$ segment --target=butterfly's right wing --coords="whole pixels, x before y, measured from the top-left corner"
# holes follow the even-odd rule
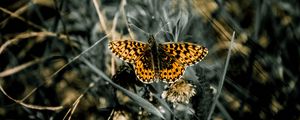
[[[158,51],[158,57],[157,55],[159,62],[159,78],[164,82],[169,83],[173,83],[177,81],[177,80],[181,78],[184,73],[185,69],[185,66],[180,63],[176,58],[172,56],[167,54],[167,52],[159,48]]]
[[[132,63],[141,57],[145,51],[146,48],[148,48],[146,43],[137,41],[127,40],[114,40],[109,42],[109,48],[112,52],[115,55],[126,62]]]
[[[173,43],[175,42],[169,42],[167,43],[159,44],[159,48],[163,49],[164,51],[168,53],[168,55],[172,56],[173,57],[177,60],[182,64],[185,66],[189,66],[195,64],[200,61],[208,54],[208,50],[206,47],[199,45],[191,43],[185,42]]]

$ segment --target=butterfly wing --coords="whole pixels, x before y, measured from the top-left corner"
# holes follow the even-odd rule
[[[135,60],[139,59],[143,54],[147,46],[147,44],[142,42],[137,41],[125,40],[114,40],[109,42],[109,48],[112,52],[115,55],[125,61],[130,63],[134,63]]]
[[[151,83],[155,81],[156,79],[155,71],[153,61],[153,57],[151,53],[151,49],[146,49],[148,50],[145,50],[143,55],[138,59],[136,60],[134,64],[135,70],[136,75],[141,82],[146,83]]]
[[[185,66],[189,66],[194,64],[202,60],[208,53],[208,49],[200,45],[195,44],[191,43],[184,42],[178,43],[169,42],[167,43],[159,44],[159,47],[165,51],[169,55],[173,57],[177,60],[183,65]]]
[[[159,69],[159,76],[161,80],[167,83],[173,83],[179,79],[180,78],[181,78],[184,73],[185,69],[185,66],[178,62],[175,57],[168,55],[163,49],[159,48],[158,47],[158,51]]]

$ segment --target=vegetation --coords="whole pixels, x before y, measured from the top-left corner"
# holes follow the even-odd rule
[[[194,0],[190,1],[178,0],[124,0],[116,1],[102,0],[1,0],[0,5],[0,105],[0,119],[77,119],[81,120],[122,119],[194,119],[198,120],[211,119],[234,119],[241,120],[248,119],[252,120],[263,119],[280,119],[295,120],[300,119],[299,89],[300,57],[300,28],[299,24],[300,12],[300,5],[298,0],[283,1],[279,0],[264,1],[260,0],[249,1],[229,0]],[[168,84],[161,82],[150,84],[144,84],[137,79],[132,65],[124,62],[112,54],[108,47],[108,42],[112,40],[129,39],[146,42],[150,34],[154,34],[156,40],[162,43],[183,41],[202,45],[208,48],[208,55],[199,63],[186,69],[183,79],[173,84]]]

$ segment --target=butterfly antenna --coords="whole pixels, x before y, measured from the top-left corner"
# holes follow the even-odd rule
[[[165,22],[167,23],[163,24],[160,30],[161,31],[159,31],[156,33],[155,33],[154,37],[156,37],[156,34],[157,36],[160,32],[164,32],[164,29],[163,29],[167,24],[168,26],[169,22]]]

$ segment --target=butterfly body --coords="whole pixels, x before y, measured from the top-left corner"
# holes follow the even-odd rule
[[[152,56],[149,58],[153,58],[151,60],[152,64],[151,64],[153,69],[154,69],[155,72],[153,73],[155,74],[154,77],[154,81],[155,81],[159,80],[157,79],[159,75],[158,74],[159,70],[158,66],[159,68],[159,62],[156,56],[158,56],[158,51],[157,53],[158,48],[157,47],[157,43],[154,38],[155,37],[151,36],[150,37],[148,40],[149,47],[147,48],[146,49],[147,52],[151,53],[150,55]],[[146,63],[145,65],[147,65]]]
[[[190,43],[184,42],[177,43],[171,42],[161,44],[156,42],[153,36],[149,36],[148,43],[139,42],[139,41],[124,40],[110,41],[109,47],[114,54],[121,59],[134,65],[135,72],[139,80],[145,83],[151,83],[155,81],[161,80],[167,83],[172,83],[182,77],[186,68],[187,67],[194,64],[199,61],[200,61],[207,55],[208,51],[205,47],[198,45]]]

